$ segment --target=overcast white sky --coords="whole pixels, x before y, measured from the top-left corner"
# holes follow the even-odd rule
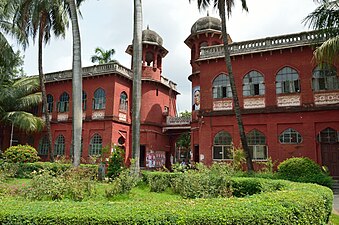
[[[175,82],[180,93],[177,99],[177,107],[179,112],[191,109],[191,84],[187,78],[190,74],[191,68],[189,63],[190,57],[190,49],[184,44],[184,40],[189,36],[191,27],[196,20],[206,15],[206,11],[198,12],[196,0],[189,4],[189,0],[142,0],[143,7],[144,29],[149,25],[150,29],[155,31],[164,39],[164,46],[170,53],[163,59],[163,75]],[[101,47],[106,50],[113,48],[116,52],[114,59],[118,60],[121,64],[129,68],[131,59],[125,51],[128,45],[132,43],[133,21],[133,0],[88,0],[81,5],[82,18],[80,24],[82,47],[82,62],[83,66],[93,65],[90,60],[96,47]],[[235,42],[304,31],[309,29],[300,22],[305,17],[317,7],[313,0],[247,0],[249,10],[248,14],[241,10],[240,4],[236,4],[231,17],[227,24],[229,33]],[[72,49],[71,30],[69,30],[66,39],[52,39],[44,50],[43,68],[45,73],[71,69],[72,59]],[[24,70],[29,75],[38,74],[37,61],[37,47],[32,45],[25,52]],[[210,8],[210,16],[219,17],[214,10]]]

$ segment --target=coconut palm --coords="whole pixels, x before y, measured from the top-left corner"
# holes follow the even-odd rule
[[[82,75],[81,52],[81,42],[79,26],[78,20],[77,9],[84,0],[69,0],[65,0],[65,5],[70,17],[72,25],[73,49],[73,61],[72,66],[73,70],[72,83],[72,92],[73,104],[72,108],[73,120],[72,119],[73,125],[73,141],[74,157],[73,166],[77,168],[80,164],[81,150],[82,122]]]
[[[219,11],[219,15],[221,19],[222,23],[222,33],[223,43],[225,55],[225,61],[228,73],[230,80],[232,94],[235,114],[237,120],[240,137],[242,146],[246,154],[246,158],[247,168],[249,172],[253,171],[252,154],[248,146],[247,139],[244,130],[243,122],[242,120],[239,101],[236,88],[235,81],[232,68],[230,53],[228,46],[227,34],[226,17],[227,12],[227,18],[229,18],[232,12],[232,7],[234,7],[234,0],[197,0],[199,10],[206,9],[211,5]],[[242,6],[244,10],[248,11],[246,0],[241,0]]]
[[[141,97],[141,87],[142,65],[142,25],[143,21],[142,16],[142,4],[141,0],[134,0],[134,18],[133,41],[133,75],[134,73],[133,82],[133,94],[132,125],[132,158],[134,159],[133,172],[138,175],[140,171],[140,161],[139,163],[140,155],[140,119]]]
[[[34,42],[38,35],[38,66],[40,85],[42,93],[43,105],[45,119],[49,143],[49,156],[51,161],[54,161],[54,156],[52,148],[52,139],[48,108],[47,103],[47,97],[45,85],[45,77],[43,71],[42,61],[43,57],[43,44],[47,44],[49,42],[52,33],[56,36],[60,36],[64,37],[66,29],[68,26],[68,21],[63,7],[62,0],[18,0],[8,0],[13,3],[13,5],[17,4],[18,6],[13,20],[15,25],[19,27],[23,31],[24,31],[27,37],[32,37]]]
[[[326,62],[333,62],[339,59],[339,0],[315,0],[322,4],[318,7],[303,20],[304,23],[309,25],[310,28],[319,30],[321,33],[325,34],[330,38],[326,41],[318,48],[314,51],[314,57],[317,63]]]
[[[117,61],[111,58],[115,53],[115,49],[105,50],[99,47],[98,46],[95,50],[95,56],[94,54],[91,58],[91,60],[93,63],[98,62],[99,64],[103,64],[111,62],[117,62]]]
[[[10,80],[4,84],[0,85],[0,120],[1,124],[8,125],[12,125],[24,131],[30,132],[37,131],[41,130],[43,126],[43,120],[39,117],[34,116],[33,114],[29,112],[33,106],[37,106],[41,101],[41,94],[39,91],[39,81],[37,77],[25,77],[23,78],[17,79],[14,81]]]

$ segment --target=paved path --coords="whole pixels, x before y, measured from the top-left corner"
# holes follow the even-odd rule
[[[334,213],[339,214],[339,194],[334,194],[333,207],[333,211]]]

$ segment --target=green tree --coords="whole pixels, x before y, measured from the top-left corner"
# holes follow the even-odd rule
[[[30,132],[42,130],[44,124],[41,118],[35,116],[29,112],[33,107],[38,105],[41,101],[41,94],[39,91],[39,81],[37,77],[24,77],[13,81],[9,81],[4,84],[0,85],[0,122],[5,125],[12,125],[24,131]]]
[[[232,12],[232,7],[234,7],[234,0],[197,0],[198,8],[201,9],[206,9],[211,5],[218,10],[222,23],[222,32],[223,44],[225,55],[225,61],[228,73],[230,80],[232,94],[235,114],[237,121],[241,142],[243,148],[246,154],[246,158],[247,168],[249,172],[253,171],[252,154],[248,146],[247,139],[245,134],[244,127],[241,114],[240,106],[232,67],[229,48],[228,47],[227,33],[226,18],[226,12],[227,14],[227,18],[229,18]],[[242,9],[248,11],[246,0],[241,0],[242,5]]]
[[[45,120],[48,135],[49,145],[49,156],[51,161],[54,161],[54,156],[52,146],[52,141],[51,128],[47,103],[47,95],[45,85],[45,76],[43,72],[43,67],[42,63],[43,57],[43,44],[47,44],[50,40],[52,32],[56,36],[60,36],[64,37],[66,29],[68,26],[68,21],[63,7],[62,0],[42,0],[38,1],[34,0],[9,0],[13,5],[17,7],[13,20],[15,25],[19,27],[25,33],[28,38],[31,36],[34,42],[37,36],[38,42],[38,66],[40,85],[42,93],[43,106],[44,110]]]
[[[326,36],[330,38],[326,41],[319,47],[314,51],[314,57],[317,63],[328,62],[334,62],[339,59],[339,0],[314,0],[322,4],[318,7],[303,20],[304,23],[309,25],[310,28],[318,30],[322,34],[326,34]]]
[[[140,173],[140,122],[141,95],[141,87],[142,65],[142,25],[143,21],[142,16],[142,4],[141,0],[134,0],[134,18],[133,41],[133,72],[134,76],[133,81],[133,93],[132,122],[132,156],[134,164],[133,167],[133,171],[132,171],[135,175]]]
[[[72,109],[73,121],[72,119],[73,125],[73,141],[74,157],[73,166],[77,168],[80,164],[81,150],[82,122],[82,74],[81,51],[81,39],[77,11],[83,1],[84,0],[65,0],[66,6],[68,10],[72,25],[73,49],[73,61],[72,66],[73,70],[72,83],[72,91],[73,105]]]
[[[103,64],[113,62],[117,62],[116,60],[112,59],[112,57],[115,53],[115,49],[105,50],[99,47],[98,46],[95,50],[95,56],[94,54],[91,58],[91,60],[93,63],[98,62],[99,64]]]

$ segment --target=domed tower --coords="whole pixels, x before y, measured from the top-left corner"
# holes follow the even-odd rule
[[[223,43],[222,38],[222,30],[221,23],[220,19],[208,16],[199,19],[194,23],[191,29],[191,33],[187,39],[186,38],[185,43],[191,50],[191,58],[190,62],[192,67],[192,74],[188,78],[192,83],[192,93],[193,99],[192,106],[192,111],[200,110],[200,96],[204,96],[204,93],[201,93],[200,86],[200,65],[198,60],[200,57],[201,52],[201,48],[214,45],[219,45]],[[196,113],[193,113],[193,121],[196,117]],[[228,35],[228,42],[231,43],[232,41]]]
[[[160,35],[158,35],[155,31],[151,30],[147,26],[147,29],[142,31],[142,78],[146,78],[159,81],[161,80],[162,66],[162,60],[169,52],[163,47],[163,40]],[[126,51],[128,54],[132,55],[133,50],[133,46],[129,45]]]

